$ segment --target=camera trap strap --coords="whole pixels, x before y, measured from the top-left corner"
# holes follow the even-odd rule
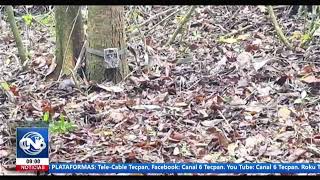
[[[94,49],[87,47],[86,49],[88,53],[101,57],[104,59],[104,63],[107,69],[108,68],[115,68],[119,67],[120,57],[120,56],[125,54],[126,53],[126,49],[119,50],[118,48],[108,48],[101,50]]]

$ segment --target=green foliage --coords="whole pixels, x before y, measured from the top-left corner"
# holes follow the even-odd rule
[[[301,42],[303,44],[307,42],[312,40],[312,38],[310,34],[308,33],[303,34],[303,33],[299,31],[294,31],[296,32],[293,32],[291,37],[289,37],[289,40],[294,41],[296,40],[297,41]]]
[[[48,122],[49,122],[49,118],[50,116],[49,112],[45,112],[43,116],[43,121]]]
[[[135,31],[136,29],[137,31],[137,26],[135,25],[129,25],[127,29],[127,32],[131,32],[130,33]]]
[[[37,17],[38,22],[39,22],[44,25],[48,27],[50,31],[50,33],[54,38],[55,36],[55,21],[54,14],[53,14],[49,13],[51,14],[42,15]]]
[[[191,154],[188,147],[186,143],[182,143],[181,152],[181,154],[186,155],[190,155]]]
[[[201,38],[201,33],[200,32],[196,30],[197,31],[193,31],[192,34],[195,40],[196,39]]]
[[[53,15],[48,15],[43,17],[40,19],[40,21],[41,23],[47,26],[51,26],[54,25],[54,19]]]
[[[225,103],[230,103],[232,101],[232,97],[230,96],[223,96],[222,99],[223,97],[223,101],[227,102]]]
[[[22,16],[22,17],[24,21],[27,25],[28,26],[30,26],[32,22],[33,18],[34,17],[30,14],[29,14]]]
[[[308,34],[304,34],[301,38],[302,43],[309,42],[307,41],[311,40],[311,36]]]
[[[130,18],[134,19],[134,20],[138,19],[139,16],[141,16],[141,12],[137,9],[133,9],[135,10],[131,11],[131,13],[129,17]]]
[[[60,120],[61,121],[65,121],[64,115],[62,114],[59,116]]]
[[[178,23],[179,23],[183,22],[181,21],[186,17],[182,15],[177,15],[179,16],[175,16],[177,17],[175,18]]]
[[[234,37],[226,38],[223,36],[221,38],[220,36],[218,42],[223,43],[232,44],[237,42],[239,41],[235,38]]]
[[[2,88],[6,91],[9,91],[10,89],[10,87],[8,83],[6,82],[1,82],[0,84]]]
[[[71,122],[65,121],[65,117],[61,114],[59,120],[54,122],[49,125],[49,128],[50,132],[58,134],[62,134],[75,130],[76,128],[75,124]]]

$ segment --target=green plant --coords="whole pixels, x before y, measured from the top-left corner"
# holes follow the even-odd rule
[[[6,91],[10,91],[10,87],[8,83],[6,82],[1,82],[0,84],[2,88]]]
[[[28,26],[30,26],[32,22],[33,18],[34,17],[30,14],[29,14],[22,16],[22,17],[24,21],[27,25]]]
[[[50,26],[54,24],[54,20],[52,15],[46,15],[48,16],[41,17],[40,22],[45,25],[48,26]]]
[[[194,38],[195,39],[201,38],[201,33],[200,32],[196,30],[197,31],[193,31],[192,34],[192,35]]]
[[[131,14],[130,12],[129,18],[131,18],[135,20],[139,18],[140,15],[141,17],[141,12],[137,9],[133,9],[135,10],[131,11]]]
[[[313,39],[311,38],[310,34],[304,34],[303,36],[302,34],[301,41],[303,44]]]
[[[49,128],[50,132],[58,134],[62,134],[75,130],[76,128],[75,124],[71,122],[65,121],[65,117],[61,114],[60,115],[59,120],[54,122],[49,125]]]
[[[183,15],[177,15],[179,16],[175,16],[177,17],[175,18],[178,23],[181,23],[184,17]]]
[[[131,32],[130,33],[135,31],[135,29],[136,31],[138,26],[136,25],[129,25],[127,29],[127,32]]]
[[[49,122],[49,118],[50,116],[49,112],[45,112],[43,116],[43,121],[48,122]]]
[[[230,103],[232,101],[232,97],[230,96],[223,96],[223,101],[227,102],[225,103]]]
[[[36,16],[35,19],[43,25],[48,27],[49,29],[50,35],[53,37],[55,37],[55,22],[54,15],[50,13],[51,14],[40,15],[42,16]]]
[[[293,32],[291,37],[289,37],[289,40],[293,41],[296,40],[303,42],[310,40],[311,36],[310,38],[310,34],[303,34],[303,33],[299,31],[294,31],[296,32]]]
[[[220,38],[219,36],[218,42],[223,43],[231,44],[239,42],[238,41],[238,40],[232,36],[232,37],[227,38],[223,36],[221,36]]]

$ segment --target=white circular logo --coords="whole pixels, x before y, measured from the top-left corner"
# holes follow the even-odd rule
[[[35,132],[29,132],[25,134],[19,142],[19,145],[20,147],[26,154],[31,155],[38,155],[42,150],[46,148],[46,144],[43,137],[39,133]]]

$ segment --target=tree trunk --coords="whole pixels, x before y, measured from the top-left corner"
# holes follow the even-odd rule
[[[27,59],[27,53],[22,42],[22,41],[19,30],[18,30],[14,16],[13,7],[11,6],[5,6],[8,20],[12,30],[16,43],[16,45],[18,49],[19,56],[21,60],[21,66]]]
[[[70,75],[75,65],[75,61],[78,57],[84,41],[84,33],[80,6],[55,6],[56,33],[56,63],[57,65],[54,71],[49,78],[57,79],[60,75]]]
[[[120,50],[126,49],[125,37],[124,20],[124,6],[88,6],[88,46],[92,49],[102,51],[107,48],[117,48]],[[88,80],[93,80],[99,83],[103,82],[105,80],[112,81],[116,83],[122,80],[128,73],[128,66],[127,62],[125,58],[125,54],[119,56],[120,60],[119,67],[117,68],[106,68],[104,62],[104,58],[91,53],[87,53],[86,64],[86,71]]]

